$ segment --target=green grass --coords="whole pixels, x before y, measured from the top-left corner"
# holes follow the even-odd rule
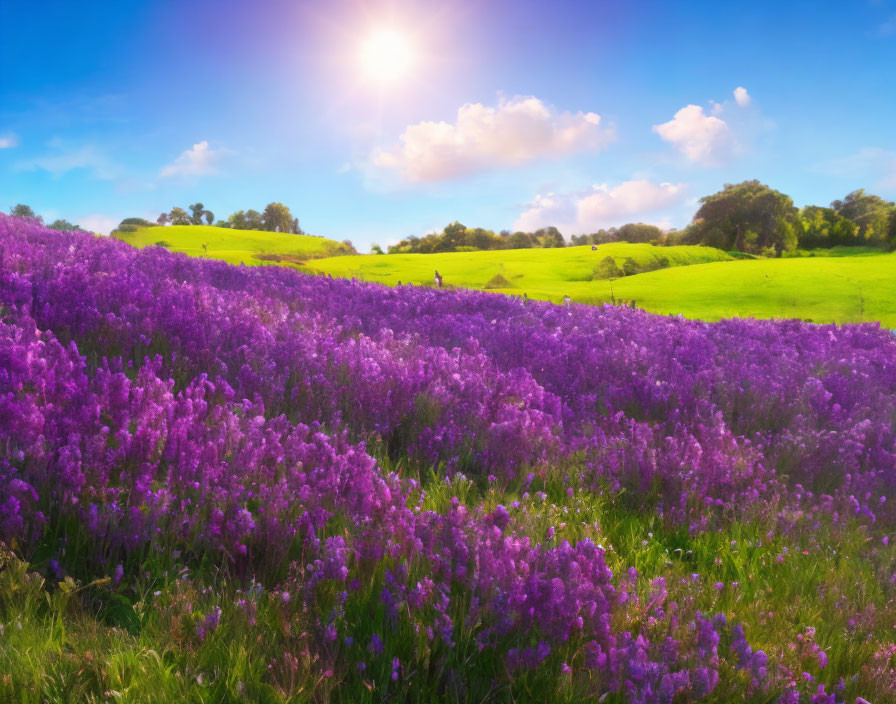
[[[348,249],[343,243],[319,237],[252,230],[239,230],[200,225],[196,226],[178,226],[141,228],[134,232],[116,233],[116,237],[138,248],[153,245],[161,245],[172,251],[186,254],[190,256],[217,259],[233,264],[259,265],[272,263],[297,266],[309,259],[321,257],[332,257],[347,253]]]
[[[298,599],[284,604],[279,589],[300,593],[301,575],[256,591],[211,566],[194,564],[178,570],[172,555],[153,554],[127,570],[126,578],[118,585],[107,578],[80,585],[69,578],[59,584],[46,576],[46,563],[28,565],[0,547],[0,700],[26,703],[105,702],[382,702],[548,701],[569,703],[587,701],[593,677],[583,666],[581,639],[573,636],[541,671],[508,675],[494,650],[478,651],[473,632],[463,626],[467,605],[458,598],[451,614],[457,626],[454,649],[428,642],[407,618],[387,619],[380,598],[384,577],[382,565],[361,580],[365,586],[341,602],[336,591],[325,593],[309,614]],[[693,535],[629,504],[623,497],[584,491],[568,494],[562,469],[537,477],[524,497],[522,481],[484,485],[459,476],[447,482],[436,474],[428,481],[424,509],[444,511],[455,496],[469,507],[521,504],[510,511],[519,534],[543,542],[550,526],[557,530],[552,542],[588,538],[607,547],[607,565],[619,576],[632,566],[640,573],[633,587],[641,600],[619,614],[629,626],[656,637],[641,605],[648,601],[654,578],[663,577],[685,620],[697,610],[710,614],[721,612],[744,627],[752,646],[798,673],[807,671],[830,688],[844,677],[846,700],[885,701],[891,691],[886,661],[874,657],[892,638],[889,619],[879,617],[893,604],[894,586],[887,581],[896,566],[896,546],[880,544],[863,526],[825,522],[781,531],[774,518],[757,517]],[[353,645],[339,640],[331,647],[331,677],[324,677],[305,648],[317,649],[318,619],[335,613],[340,636],[353,635]],[[726,666],[724,681],[705,702],[772,702],[776,696],[751,697],[746,676]],[[824,670],[799,652],[807,627],[815,628],[814,640],[827,652],[829,662]],[[386,652],[374,658],[365,649],[371,635],[391,631],[401,636],[385,639]],[[220,627],[205,639],[195,629],[214,608],[221,608]],[[393,657],[402,661],[406,673],[395,683],[389,677]],[[425,576],[422,565],[410,564],[409,584]],[[573,676],[559,674],[561,660],[576,668]],[[367,660],[367,672],[359,677],[353,662]],[[719,653],[728,657],[728,642],[722,642]],[[621,704],[625,699],[613,695],[605,701]],[[866,625],[861,614],[876,616]],[[458,688],[455,672],[464,673]]]
[[[594,287],[595,269],[605,257],[612,257],[620,268],[629,259],[644,269],[687,265],[730,260],[729,255],[717,249],[695,246],[659,248],[652,245],[619,243],[599,246],[596,252],[587,246],[552,249],[527,249],[431,254],[361,255],[315,261],[310,267],[318,271],[339,276],[353,276],[392,285],[399,283],[431,284],[436,268],[442,274],[446,285],[485,289],[501,288],[516,293],[541,293],[542,297],[556,299],[579,290],[584,291]],[[490,282],[500,276],[510,285],[496,286]]]
[[[592,251],[590,247],[413,255],[353,256],[311,261],[310,269],[338,276],[356,277],[392,285],[399,282],[430,285],[435,268],[442,274],[446,285],[488,290],[559,302],[567,295],[576,302],[596,304],[622,300],[653,312],[710,320],[732,317],[800,318],[817,322],[847,322],[878,321],[888,327],[896,327],[896,255],[865,248],[842,248],[818,252],[802,252],[800,256],[781,259],[734,259],[721,251],[704,247],[655,247],[651,245],[609,244]],[[621,266],[629,257],[646,269],[662,255],[668,258],[669,267],[609,280],[593,279],[595,267],[609,255]]]

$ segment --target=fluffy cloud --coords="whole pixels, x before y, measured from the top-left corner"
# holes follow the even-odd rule
[[[716,166],[725,162],[731,157],[734,147],[733,135],[726,122],[718,117],[705,114],[702,107],[695,105],[688,105],[677,112],[671,121],[653,126],[653,130],[665,141],[670,143],[689,160],[707,166]]]
[[[744,87],[737,87],[733,92],[734,98],[737,104],[742,107],[745,107],[749,105],[751,101],[751,98],[747,91]]]
[[[0,149],[5,149],[17,147],[19,143],[18,136],[13,133],[7,133],[0,136]]]
[[[536,98],[531,96],[502,100],[497,107],[489,107],[479,103],[465,104],[458,110],[456,121],[452,123],[427,121],[408,126],[393,149],[375,151],[371,160],[374,166],[399,173],[409,181],[437,181],[455,178],[495,168],[517,166],[539,159],[553,158],[600,149],[614,139],[612,128],[602,128],[600,116],[591,112],[557,113]]]
[[[223,151],[210,149],[208,141],[204,140],[196,144],[190,149],[184,151],[171,163],[164,167],[159,174],[161,178],[180,177],[195,177],[213,174],[218,170]]]
[[[655,183],[645,180],[629,180],[611,189],[607,184],[595,186],[587,190],[559,194],[551,193],[538,196],[519,217],[514,226],[515,230],[531,231],[554,224],[566,235],[593,232],[604,227],[615,226],[634,221],[663,222],[662,218],[655,218],[656,214],[681,204],[687,195],[687,184]]]

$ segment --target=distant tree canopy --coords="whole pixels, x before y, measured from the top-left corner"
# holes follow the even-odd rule
[[[703,244],[723,249],[778,256],[799,247],[806,249],[861,245],[896,248],[896,205],[861,189],[852,192],[843,199],[834,201],[829,208],[811,205],[797,211],[789,197],[755,180],[727,186],[721,191],[700,200],[702,204],[688,228],[670,239],[669,243]]]
[[[863,244],[859,226],[851,220],[843,216],[833,209],[817,206],[806,206],[801,210],[796,224],[796,228],[799,246],[806,249],[856,245]]]
[[[43,222],[43,217],[36,215],[30,206],[23,204],[15,204],[10,210],[10,215],[14,217],[27,218]]]
[[[79,226],[72,223],[64,219],[56,219],[46,227],[52,229],[62,231],[79,231],[83,229]]]
[[[201,203],[196,203],[189,206],[191,214],[189,217],[191,225],[201,225],[204,218],[208,224],[211,225],[214,220],[214,214],[210,211],[205,209],[204,205]]]
[[[797,247],[797,237],[794,228],[798,212],[790,197],[755,180],[734,184],[726,184],[721,192],[701,198],[701,205],[688,229],[685,241],[712,246],[721,249],[768,255],[780,255]]]
[[[573,245],[604,244],[614,242],[643,243],[652,243],[663,244],[666,235],[658,226],[642,223],[630,223],[617,228],[602,229],[592,234],[573,235],[570,240]]]
[[[275,202],[267,205],[262,214],[262,221],[263,229],[267,231],[286,233],[294,233],[294,228],[293,217],[289,208],[279,202]]]
[[[214,213],[204,207],[204,203],[198,202],[189,206],[187,210],[176,206],[166,213],[162,213],[157,220],[157,225],[199,225],[204,224],[242,230],[258,230],[297,234],[306,234],[300,228],[298,218],[294,217],[287,206],[278,202],[269,203],[262,213],[252,209],[246,210],[239,210],[231,214],[227,220],[215,220]]]
[[[153,226],[153,223],[143,218],[137,217],[127,217],[122,220],[117,227],[109,235],[116,235],[121,233],[134,232],[142,228]]]
[[[389,253],[428,253],[512,249],[564,247],[566,243],[562,235],[556,227],[543,228],[531,233],[521,232],[511,233],[505,229],[499,233],[481,228],[469,228],[456,221],[445,227],[441,233],[432,233],[421,237],[411,236],[388,248]]]
[[[896,238],[891,230],[896,204],[884,200],[878,196],[865,193],[864,189],[859,189],[850,193],[842,200],[836,200],[831,203],[831,208],[839,215],[853,222],[858,228],[858,234],[863,244],[882,245],[896,245]]]

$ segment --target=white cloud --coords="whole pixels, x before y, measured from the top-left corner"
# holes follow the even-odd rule
[[[600,149],[614,139],[613,129],[602,127],[600,116],[592,112],[555,112],[535,96],[518,96],[508,100],[501,100],[496,108],[479,103],[465,104],[458,111],[454,123],[426,121],[408,126],[392,149],[375,151],[371,159],[373,166],[399,173],[408,181],[436,181],[450,179],[496,168],[517,166],[539,159],[553,158]]]
[[[223,151],[210,149],[207,140],[194,144],[192,148],[184,151],[171,163],[167,165],[161,170],[159,175],[163,178],[178,177],[195,177],[213,174],[218,171]]]
[[[682,204],[689,188],[683,183],[656,183],[646,180],[630,180],[611,188],[605,184],[593,186],[591,189],[558,194],[550,193],[538,196],[519,217],[513,226],[515,230],[532,231],[555,224],[566,235],[593,232],[604,227],[617,226],[628,222],[641,221],[668,224],[663,212]]]
[[[677,112],[671,121],[653,126],[653,130],[665,141],[670,143],[689,160],[707,166],[715,166],[726,162],[733,153],[734,145],[733,136],[726,122],[718,117],[705,114],[702,107],[695,105],[688,105]]]
[[[744,107],[748,106],[751,102],[751,97],[747,91],[744,87],[737,87],[733,92],[734,98],[736,102],[739,106]]]
[[[52,152],[43,156],[17,163],[16,168],[28,171],[42,170],[51,174],[55,177],[59,177],[70,171],[80,169],[87,170],[96,178],[103,180],[113,180],[118,177],[120,169],[100,150],[92,144],[73,147],[57,138],[49,142]]]
[[[76,222],[84,229],[98,234],[107,235],[119,224],[121,218],[100,214],[92,214],[79,218]]]
[[[11,132],[0,135],[0,149],[6,149],[13,148],[19,145],[19,139],[17,135]]]

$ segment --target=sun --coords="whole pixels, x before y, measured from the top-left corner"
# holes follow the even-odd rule
[[[384,27],[372,31],[361,45],[360,58],[361,69],[365,77],[381,86],[393,84],[410,75],[416,62],[416,52],[410,37],[405,33],[393,27]]]

